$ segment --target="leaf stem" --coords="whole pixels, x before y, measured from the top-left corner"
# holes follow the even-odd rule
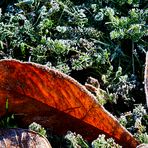
[[[135,74],[135,67],[134,54],[134,41],[132,41],[132,64],[133,74]]]

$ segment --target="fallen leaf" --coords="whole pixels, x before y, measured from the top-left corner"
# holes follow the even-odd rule
[[[98,137],[99,134],[104,134],[108,137],[112,137],[121,145],[127,148],[134,148],[139,144],[128,131],[118,123],[118,121],[98,103],[96,99],[84,86],[80,84],[72,78],[62,73],[52,69],[50,69],[45,66],[40,65],[31,63],[25,63],[14,60],[0,60],[0,105],[1,103],[0,112],[0,116],[6,115],[6,113],[14,114],[17,116],[19,123],[22,127],[28,126],[30,123],[34,122],[38,123],[44,127],[47,127],[53,129],[53,131],[59,134],[65,134],[69,130],[76,132],[80,134],[88,140],[93,140]],[[7,99],[8,101],[8,109],[5,108]]]
[[[52,148],[50,144],[46,138],[40,135],[33,131],[25,129],[15,128],[16,129],[10,128],[11,129],[7,128],[9,129],[0,129],[0,147],[3,148]]]

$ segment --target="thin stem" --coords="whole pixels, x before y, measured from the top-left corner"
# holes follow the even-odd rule
[[[148,52],[146,52],[146,57],[145,68],[144,81],[145,91],[146,99],[147,109],[148,107],[148,77],[147,79],[148,75]]]
[[[132,62],[133,74],[135,74],[135,67],[134,54],[134,42],[132,40]]]

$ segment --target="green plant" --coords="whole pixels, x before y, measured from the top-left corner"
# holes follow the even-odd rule
[[[75,133],[73,133],[69,131],[65,136],[65,139],[68,140],[69,146],[67,147],[71,148],[75,148],[80,147],[85,148],[89,148],[89,146],[88,145],[82,137],[82,136],[78,134],[78,135]]]
[[[72,0],[25,0],[18,0],[10,1],[9,0],[0,2],[0,58],[14,58],[19,60],[39,63],[59,70],[72,76],[83,84],[85,82],[87,77],[91,76],[96,78],[100,83],[100,88],[106,91],[109,97],[109,101],[107,103],[111,108],[118,107],[117,111],[110,110],[115,114],[117,112],[121,113],[121,110],[125,111],[130,110],[134,103],[145,103],[143,84],[143,80],[145,59],[145,55],[148,46],[147,39],[148,32],[147,23],[148,14],[147,5],[147,1],[141,0],[104,0],[96,1],[88,0],[84,1]],[[118,104],[120,102],[123,104]]]
[[[99,135],[97,139],[93,141],[92,140],[91,146],[83,139],[81,135],[74,133],[73,133],[69,131],[65,136],[65,139],[68,140],[67,143],[67,147],[70,148],[76,148],[80,147],[85,148],[91,148],[89,147],[96,148],[113,148],[111,147],[117,148],[121,148],[121,146],[115,143],[114,139],[110,138],[106,139],[105,136],[106,135]]]
[[[14,115],[6,115],[8,116],[0,117],[0,128],[14,128],[18,127],[16,122],[15,117]]]
[[[121,148],[121,146],[115,143],[114,139],[110,138],[109,137],[106,141],[105,136],[106,135],[99,135],[99,137],[95,140],[92,142],[92,147],[95,148],[113,148],[111,147],[117,148]]]
[[[29,125],[29,129],[34,131],[38,133],[43,136],[47,137],[46,130],[44,129],[45,128],[40,125],[34,122]]]
[[[134,136],[138,139],[140,143],[147,143],[148,145],[148,134],[146,133],[141,133],[139,134],[135,134]]]
[[[147,133],[148,129],[147,128],[148,118],[146,110],[140,103],[139,105],[138,105],[134,108],[132,112],[128,112],[124,114],[121,115],[119,119],[119,122],[124,126],[132,133],[133,133],[136,138],[142,143],[148,143],[148,137]]]
[[[9,105],[9,101],[7,97],[6,99],[5,107],[6,111],[6,115],[1,117],[0,118],[0,128],[16,128],[17,126],[16,120],[15,119],[15,115],[14,114],[10,114],[8,113]]]
[[[110,101],[113,102],[117,103],[117,100],[121,97],[124,101],[125,104],[130,105],[131,102],[134,101],[130,94],[132,93],[130,93],[136,86],[136,81],[134,77],[135,76],[131,76],[131,78],[128,77],[128,75],[123,75],[122,68],[119,66],[117,71],[115,72],[113,71],[113,67],[111,66],[107,71],[106,75],[102,75],[102,79],[105,85],[106,85],[106,89],[109,93],[110,92],[112,93],[109,95],[111,99]]]

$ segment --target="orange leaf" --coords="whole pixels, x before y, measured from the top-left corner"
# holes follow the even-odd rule
[[[94,96],[87,91],[84,86],[83,86],[76,81],[70,77],[62,73],[52,69],[47,68],[47,67],[31,63],[23,63],[18,61],[12,60],[0,60],[0,105],[1,103],[0,112],[0,117],[6,114],[5,104],[8,99],[8,113],[12,113],[17,115],[19,122],[21,126],[25,126],[33,122],[36,122],[42,125],[42,126],[51,128],[59,134],[65,134],[67,130],[74,131],[81,134],[85,139],[92,140],[98,137],[98,134],[104,133],[106,136],[115,138],[116,141],[121,145],[126,147],[135,148],[138,143],[128,131],[120,125],[116,119],[100,105],[98,103]]]

